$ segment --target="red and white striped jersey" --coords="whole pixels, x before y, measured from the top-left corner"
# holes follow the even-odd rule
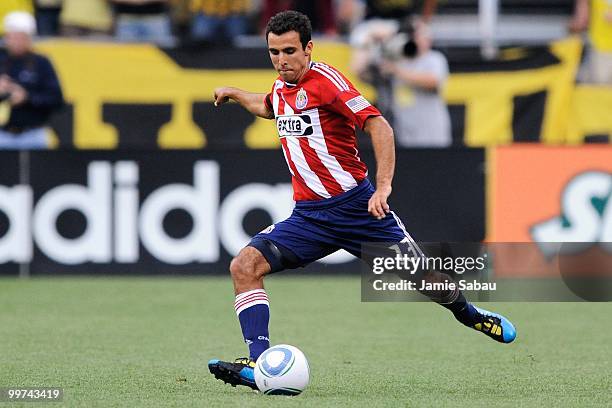
[[[355,129],[355,123],[362,129],[368,117],[379,116],[380,112],[367,101],[344,76],[331,66],[318,62],[311,62],[309,70],[297,84],[289,84],[279,78],[275,81],[271,93],[266,96],[265,103],[274,113],[284,155],[291,174],[295,201],[324,199],[336,196],[357,186],[367,175],[367,166],[360,160]]]

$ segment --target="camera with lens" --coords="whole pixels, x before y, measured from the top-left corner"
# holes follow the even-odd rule
[[[417,45],[410,33],[400,32],[381,45],[383,58],[390,60],[397,60],[403,58],[414,58],[418,53]]]

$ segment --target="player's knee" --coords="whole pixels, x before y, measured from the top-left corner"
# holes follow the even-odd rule
[[[230,264],[230,273],[233,280],[242,280],[246,277],[247,273],[247,266],[244,261],[237,256],[233,258]]]
[[[246,282],[256,280],[258,279],[254,262],[248,258],[243,256],[239,255],[234,258],[233,259],[230,264],[230,273],[234,281],[239,282]]]

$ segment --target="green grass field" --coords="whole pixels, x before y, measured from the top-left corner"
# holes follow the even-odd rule
[[[241,387],[233,388],[211,377],[205,364],[210,358],[232,358],[247,354],[233,309],[233,296],[230,278],[174,279],[71,279],[0,280],[0,386],[57,386],[65,389],[64,403],[50,406],[148,407],[233,406],[454,406],[535,406],[539,407],[612,406],[612,303],[520,303],[486,304],[490,308],[504,313],[515,322],[518,332],[517,342],[505,346],[458,324],[447,311],[436,305],[425,303],[361,303],[358,279],[290,276],[269,277],[267,287],[272,309],[271,326],[272,344],[287,343],[301,347],[311,364],[311,384],[305,393],[297,397],[262,396]]]

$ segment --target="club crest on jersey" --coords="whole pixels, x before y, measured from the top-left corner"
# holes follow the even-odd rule
[[[277,129],[280,137],[299,137],[311,135],[313,134],[312,119],[308,114],[303,114],[299,115],[279,115],[276,119]]]
[[[308,102],[308,97],[306,92],[302,87],[298,92],[296,98],[296,108],[300,110],[304,109],[307,106]]]

